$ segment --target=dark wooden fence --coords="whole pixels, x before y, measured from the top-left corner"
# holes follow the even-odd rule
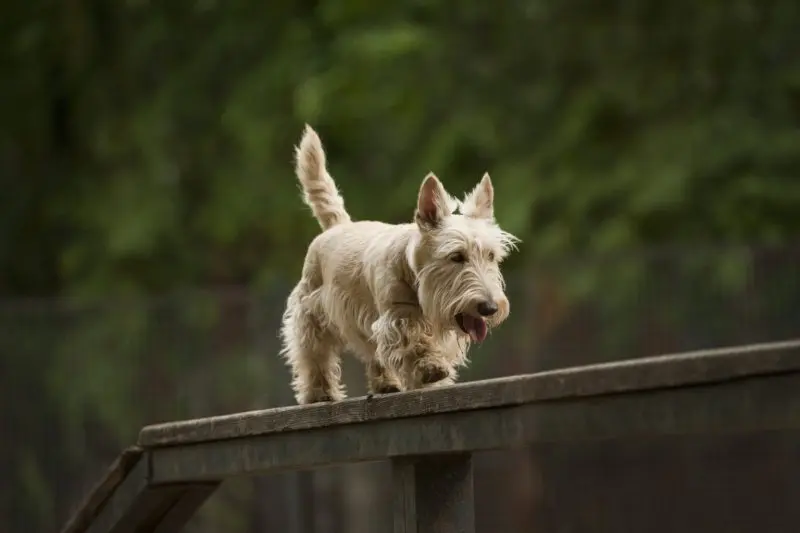
[[[452,387],[344,400],[336,403],[296,406],[148,426],[141,431],[138,445],[125,451],[64,527],[61,533],[168,533],[178,531],[224,479],[285,469],[307,469],[336,464],[390,459],[393,468],[395,533],[475,532],[472,472],[472,452],[537,444],[688,435],[742,434],[800,429],[800,340],[791,341],[664,356],[460,384]],[[770,487],[752,487],[760,491]]]

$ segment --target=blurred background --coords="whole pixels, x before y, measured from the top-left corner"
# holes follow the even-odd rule
[[[431,169],[459,196],[489,171],[496,187],[496,218],[524,242],[506,266],[513,315],[485,345],[473,350],[467,380],[707,347],[790,338],[800,326],[800,4],[794,0],[605,0],[412,1],[368,5],[364,0],[327,1],[109,0],[7,0],[0,10],[0,530],[11,533],[54,532],[122,448],[134,442],[142,424],[290,404],[289,373],[277,356],[279,316],[317,225],[300,200],[291,153],[306,121],[318,129],[353,218],[410,221],[420,180]],[[796,436],[752,436],[544,447],[479,455],[476,474],[477,520],[482,533],[601,531],[794,531],[800,512],[789,495],[800,490]],[[388,466],[370,464],[228,482],[186,528],[192,533],[369,533],[387,530]],[[345,368],[351,396],[363,393],[362,370],[349,359]]]

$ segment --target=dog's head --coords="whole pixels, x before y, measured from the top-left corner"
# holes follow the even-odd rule
[[[415,220],[419,233],[410,258],[417,276],[418,297],[424,315],[438,328],[458,331],[475,342],[483,342],[490,328],[498,326],[508,317],[511,308],[504,292],[505,284],[500,267],[501,262],[516,245],[518,239],[498,226],[494,219],[493,206],[494,193],[490,176],[486,174],[477,186],[460,201],[449,195],[437,177],[430,173],[424,180],[419,191]]]

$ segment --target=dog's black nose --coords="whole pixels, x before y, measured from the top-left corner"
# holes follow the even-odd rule
[[[478,304],[477,309],[478,313],[482,316],[486,317],[495,314],[498,310],[498,306],[494,302],[490,301],[483,301]]]

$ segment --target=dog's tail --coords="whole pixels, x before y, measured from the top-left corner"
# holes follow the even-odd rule
[[[350,217],[345,208],[343,199],[326,167],[326,158],[319,135],[307,124],[302,138],[296,149],[296,173],[303,190],[303,200],[311,209],[315,217],[324,231],[333,226],[351,221]]]

